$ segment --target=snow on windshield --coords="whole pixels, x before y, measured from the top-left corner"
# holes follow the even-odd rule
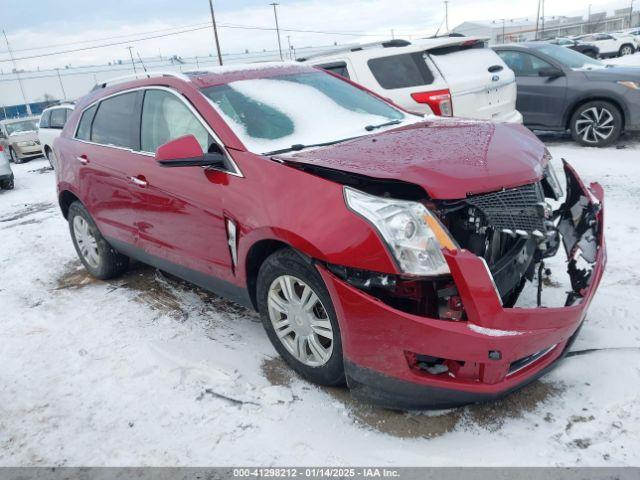
[[[25,121],[21,122],[10,123],[6,124],[6,128],[9,135],[16,135],[31,132],[37,130],[37,124],[33,121]]]
[[[326,73],[296,74],[273,78],[242,80],[207,88],[202,90],[250,152],[262,153],[288,149],[293,145],[310,145],[335,141],[367,134],[365,126],[382,124],[392,121],[407,120],[408,116],[377,98],[327,74]],[[411,117],[417,121],[421,117]]]

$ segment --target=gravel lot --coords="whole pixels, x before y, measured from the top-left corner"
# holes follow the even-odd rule
[[[91,280],[80,266],[55,199],[54,175],[42,159],[15,166],[16,190],[0,193],[0,466],[35,465],[325,465],[640,465],[640,269],[638,213],[640,209],[640,139],[627,138],[615,148],[598,150],[578,147],[562,136],[545,136],[558,170],[560,157],[569,160],[587,181],[600,181],[606,192],[606,231],[609,253],[608,269],[574,350],[605,349],[569,358],[545,378],[498,403],[455,410],[405,414],[375,409],[351,400],[346,390],[318,388],[296,377],[282,364],[265,336],[257,315],[146,267],[136,264],[125,277],[109,282]]]

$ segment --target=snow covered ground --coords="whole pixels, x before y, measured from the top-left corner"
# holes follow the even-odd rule
[[[565,359],[550,375],[497,403],[448,411],[404,414],[371,408],[352,400],[346,390],[319,388],[300,380],[284,366],[269,343],[256,315],[145,267],[136,265],[126,277],[106,283],[89,279],[77,261],[66,225],[56,206],[53,174],[42,159],[14,167],[17,189],[0,193],[0,466],[33,465],[367,465],[640,465],[640,226],[640,139],[622,140],[617,147],[601,150],[578,147],[562,136],[543,137],[558,162],[566,157],[587,181],[600,181],[606,192],[606,228],[609,256],[608,270],[574,349],[608,349]]]

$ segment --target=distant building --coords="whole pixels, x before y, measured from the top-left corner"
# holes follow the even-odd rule
[[[607,12],[595,12],[586,20],[581,16],[568,17],[564,16],[546,17],[538,22],[538,31],[537,38],[544,39],[598,32],[611,32],[640,25],[640,12],[634,11],[631,15],[631,8],[615,10],[612,16],[607,16]],[[536,39],[536,17],[529,18],[463,22],[452,30],[452,32],[470,36],[488,37],[491,44],[498,44],[528,41]]]

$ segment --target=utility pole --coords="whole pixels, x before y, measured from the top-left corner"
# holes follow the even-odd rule
[[[63,84],[59,69],[60,68],[56,68],[56,71],[59,81],[63,96],[63,98],[66,102],[67,99],[65,90]]]
[[[212,0],[209,0],[210,11],[214,36],[215,45],[216,47],[219,64],[222,67],[223,63],[220,47],[215,18]]]
[[[506,19],[503,18],[502,21],[502,43],[504,44],[506,43],[505,34],[505,23]]]
[[[134,74],[137,73],[137,72],[134,60],[132,53],[132,46],[128,46],[127,48],[129,51],[133,68],[134,72]]]
[[[632,28],[633,12],[633,8],[634,0],[631,0],[629,18],[629,28]]]
[[[535,40],[538,40],[539,38],[539,26],[540,14],[541,4],[541,0],[538,0],[538,5],[537,9],[536,22],[535,36]]]
[[[545,35],[545,0],[541,0],[542,20],[542,24],[541,39],[544,40]]]
[[[591,33],[591,9],[592,5],[590,3],[588,9],[587,28],[587,33]]]
[[[294,60],[292,50],[290,39],[291,38],[290,35],[287,35],[287,39],[289,56],[290,60]]]
[[[449,0],[444,0],[445,8],[445,23],[447,34],[451,33],[450,32],[449,29],[448,10],[448,6]]]
[[[10,56],[13,66],[18,82],[19,86],[24,102],[26,106],[27,113],[30,117],[32,114],[31,107],[27,100],[22,82],[19,71],[16,64],[14,56],[6,35],[6,33],[3,29],[3,33],[7,47],[8,52]]]
[[[281,43],[279,26],[278,21],[277,11],[276,7],[280,4],[274,2],[270,4],[268,4],[273,6],[275,22],[277,34],[278,43],[280,58],[282,62],[284,59],[282,54],[282,50]]]

